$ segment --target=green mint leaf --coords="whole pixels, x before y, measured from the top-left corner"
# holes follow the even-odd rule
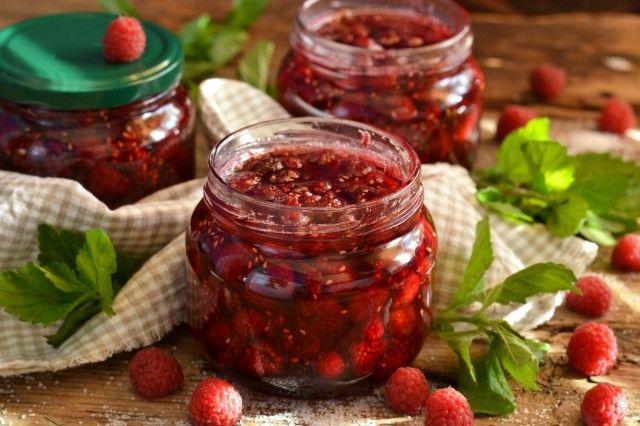
[[[232,28],[238,28],[242,29],[247,27],[256,21],[262,13],[268,2],[268,0],[233,0],[233,6],[231,11],[225,21],[227,27]]]
[[[488,202],[483,204],[492,211],[500,215],[506,219],[516,223],[526,224],[530,224],[535,222],[533,217],[527,214],[519,208],[511,204],[504,202]]]
[[[459,390],[466,398],[474,412],[495,415],[502,415],[510,413],[516,408],[515,399],[500,363],[497,344],[495,338],[491,341],[489,352],[484,356],[473,362],[476,374],[476,380],[475,382],[469,374],[468,369],[461,365],[458,371]]]
[[[37,231],[37,237],[39,249],[38,261],[43,264],[58,262],[68,264],[75,264],[75,257],[80,249],[84,245],[85,238],[83,233],[69,230],[56,228],[46,224],[39,224]]]
[[[490,228],[489,219],[486,217],[477,223],[475,238],[469,261],[457,290],[450,303],[450,308],[455,308],[467,303],[473,296],[481,291],[484,285],[483,276],[493,261],[493,252],[491,244]]]
[[[214,71],[232,60],[235,56],[239,54],[246,43],[248,39],[248,35],[245,31],[234,29],[229,29],[218,32],[212,36],[208,55]]]
[[[536,340],[525,338],[524,341],[536,358],[539,364],[543,363],[550,348],[549,344],[545,342],[541,342]]]
[[[83,324],[101,311],[100,303],[96,301],[89,301],[79,306],[67,315],[63,323],[54,335],[46,336],[47,342],[54,347],[58,347],[63,343],[80,328]]]
[[[495,302],[502,304],[517,303],[524,303],[528,297],[544,293],[551,293],[568,290],[571,291],[578,291],[574,285],[576,278],[572,271],[563,265],[552,263],[540,263],[535,264],[515,273],[504,280],[499,286],[501,290]]]
[[[556,206],[552,211],[551,215],[547,220],[546,225],[548,229],[554,236],[565,237],[576,234],[582,226],[587,216],[589,209],[588,203],[581,196],[573,195],[562,203]]]
[[[529,121],[525,126],[510,133],[504,140],[498,153],[498,164],[496,169],[502,173],[507,179],[516,184],[533,182],[533,175],[531,171],[522,148],[527,141],[544,141],[549,139],[549,132],[550,122],[548,118],[537,118]]]
[[[34,265],[40,269],[49,281],[60,290],[67,293],[83,293],[92,291],[92,288],[81,280],[76,273],[68,264],[59,262],[53,262],[46,265]]]
[[[454,351],[458,355],[460,362],[459,368],[466,368],[466,373],[475,384],[476,381],[476,375],[474,366],[471,359],[470,350],[471,343],[476,339],[482,337],[484,334],[478,331],[462,332],[456,332],[450,324],[446,324],[447,331],[438,331],[438,334]]]
[[[86,242],[76,257],[76,267],[80,274],[92,287],[100,296],[102,309],[109,315],[114,314],[111,304],[113,299],[112,274],[116,273],[117,265],[117,259],[115,250],[107,234],[104,231],[97,229],[86,231]]]
[[[126,15],[138,18],[140,15],[132,3],[128,0],[99,0],[104,10],[110,13],[121,15]]]
[[[562,192],[568,189],[574,181],[574,166],[573,161],[569,156],[565,147],[556,141],[527,140],[522,146],[525,156],[527,162],[533,178],[533,189],[542,193],[553,193]]]
[[[238,72],[240,79],[263,91],[267,91],[269,78],[269,69],[271,60],[275,47],[272,42],[261,40],[256,43],[254,47],[245,54],[238,65]]]
[[[512,378],[522,385],[524,389],[532,391],[540,390],[535,382],[539,364],[538,358],[521,336],[511,333],[508,328],[498,326],[495,330],[500,342],[497,346],[497,352],[503,367]]]
[[[41,270],[34,263],[30,262],[13,270],[5,270],[0,272],[0,305],[9,314],[13,315],[26,322],[48,325],[63,318],[79,304],[86,300],[86,296],[81,293],[70,293],[62,291],[52,284]]]
[[[178,33],[178,37],[181,43],[187,63],[192,59],[206,59],[211,42],[211,37],[218,28],[211,21],[211,17],[207,14],[203,14],[194,19],[183,26]]]

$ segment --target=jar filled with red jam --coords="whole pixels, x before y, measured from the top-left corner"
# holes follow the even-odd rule
[[[377,126],[404,139],[415,149],[423,163],[445,161],[471,168],[479,139],[479,124],[484,86],[483,74],[471,54],[473,39],[467,12],[451,0],[391,0],[383,2],[356,0],[341,2],[330,0],[306,0],[297,12],[291,37],[292,49],[282,63],[277,82],[279,100],[291,113],[298,115],[331,116],[350,119]]]
[[[101,41],[107,27],[115,15],[96,13],[73,13],[34,18],[0,30],[0,169],[40,176],[66,178],[76,180],[111,208],[134,202],[158,190],[194,178],[194,109],[185,89],[180,85],[183,63],[181,46],[177,38],[168,31],[151,23],[143,22],[147,45],[141,58],[130,63],[111,63],[104,60]]]
[[[436,250],[436,236],[433,223],[423,203],[419,158],[403,140],[369,126],[346,120],[305,118],[266,122],[237,131],[221,141],[212,152],[203,198],[192,215],[186,239],[188,263],[187,320],[194,336],[220,372],[264,391],[299,397],[329,397],[359,392],[388,377],[396,368],[409,364],[420,350],[431,319],[431,291]]]

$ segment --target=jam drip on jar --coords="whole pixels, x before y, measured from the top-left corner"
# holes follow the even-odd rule
[[[337,207],[369,201],[394,192],[401,187],[400,173],[397,169],[361,155],[356,157],[350,152],[325,149],[313,150],[277,150],[250,159],[237,169],[227,182],[232,188],[255,198],[296,207]]]
[[[331,239],[311,233],[300,239],[280,239],[275,235],[264,237],[221,220],[222,214],[202,201],[193,214],[187,235],[188,274],[188,322],[195,337],[220,371],[259,389],[301,397],[334,396],[385,379],[396,369],[411,362],[420,350],[431,318],[430,290],[436,246],[435,230],[425,208],[419,208],[403,229],[383,241],[371,236],[344,235]],[[294,205],[310,206],[359,205],[396,191],[405,184],[396,171],[364,155],[345,150],[309,149],[272,151],[247,160],[224,178],[232,188],[258,199],[287,204],[301,192]]]
[[[347,10],[316,19],[304,31],[309,31],[302,37],[308,45],[298,41],[282,63],[277,80],[279,101],[291,114],[322,116],[328,114],[335,117],[349,119],[377,126],[404,139],[414,148],[423,163],[448,162],[472,168],[479,139],[479,124],[484,86],[484,78],[478,64],[470,56],[451,61],[457,55],[438,43],[451,40],[459,34],[443,23],[430,16],[389,10]],[[313,45],[328,40],[352,47],[344,50],[338,46],[324,45],[315,52]],[[436,49],[429,53],[422,51],[429,48]]]

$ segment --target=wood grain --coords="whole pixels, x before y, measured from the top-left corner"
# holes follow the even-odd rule
[[[473,26],[477,36],[475,55],[483,66],[487,80],[486,109],[494,112],[513,102],[532,104],[539,112],[556,117],[592,119],[606,96],[612,93],[624,96],[640,111],[640,15],[625,13],[585,13],[593,10],[638,11],[640,6],[636,0],[605,2],[595,0],[531,1],[478,0],[465,2],[481,12],[472,14]],[[159,343],[173,351],[184,366],[186,383],[181,392],[153,402],[142,401],[131,392],[126,370],[131,354],[119,354],[105,362],[60,372],[30,375],[0,380],[0,424],[177,424],[186,422],[186,403],[196,383],[211,372],[184,328],[178,328]],[[587,380],[574,373],[567,365],[564,348],[574,327],[586,320],[562,308],[545,326],[533,332],[535,336],[553,344],[549,359],[543,367],[538,380],[542,390],[537,393],[517,391],[519,411],[508,417],[478,419],[478,424],[579,425],[579,404],[583,394],[594,382],[609,381],[623,386],[630,401],[628,424],[640,423],[640,274],[613,274],[612,287],[616,295],[613,308],[602,320],[611,325],[617,335],[621,354],[618,366],[607,376]],[[241,389],[245,402],[244,424],[338,424],[373,418],[380,424],[401,423],[422,425],[422,418],[398,417],[386,410],[379,395],[330,401],[305,402],[281,399]],[[206,11],[216,19],[223,16],[230,2],[193,0],[135,0],[144,17],[176,30],[186,21]],[[568,86],[560,98],[551,105],[538,104],[528,91],[527,76],[529,69],[543,61],[556,62],[565,67],[569,75]],[[288,34],[297,1],[272,0],[265,14],[252,30],[252,39],[267,38],[277,42],[276,64],[288,48]],[[30,16],[73,10],[96,10],[98,2],[81,0],[55,0],[43,1],[1,0],[0,5],[0,27]],[[415,364],[429,372],[431,382],[440,385],[448,383],[455,374],[455,359],[446,345],[431,337]],[[630,72],[615,71],[605,65],[606,57],[622,57],[632,64]],[[608,273],[610,251],[604,249],[593,266],[595,271]],[[496,146],[488,144],[481,148],[482,163],[490,161]],[[229,66],[220,74],[233,77],[235,67]],[[552,15],[521,16],[514,13],[548,13]]]

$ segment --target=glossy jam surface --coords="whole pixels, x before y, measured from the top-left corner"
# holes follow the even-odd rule
[[[56,111],[21,105],[12,104],[0,101],[0,169],[40,176],[61,177],[76,180],[111,208],[134,202],[158,190],[194,177],[194,116],[192,104],[181,86],[153,98],[149,98],[127,106],[103,110],[75,111]]]
[[[374,70],[369,63],[385,53],[398,54],[398,58],[419,58],[423,49],[448,41],[454,34],[442,23],[427,16],[383,10],[375,12],[369,10],[361,12],[353,11],[334,14],[318,23],[313,31],[316,37],[357,48],[345,54],[339,47],[326,47],[321,58],[318,53],[310,54],[305,46],[296,46],[284,59],[277,79],[279,100],[287,110],[296,115],[330,115],[371,124],[397,135],[413,146],[423,163],[443,161],[460,164],[468,168],[472,165],[479,140],[479,120],[481,112],[484,80],[481,70],[472,57],[463,58],[454,66],[440,67],[435,60],[433,64],[420,63],[407,68],[402,59]],[[334,66],[331,58],[336,48],[335,56],[354,55],[350,65]],[[442,48],[441,56],[446,57],[446,48]]]
[[[187,318],[193,334],[220,372],[262,390],[299,397],[328,397],[354,393],[388,377],[396,368],[410,363],[419,351],[431,319],[430,294],[436,246],[435,230],[425,208],[420,206],[404,221],[391,228],[366,235],[333,235],[313,234],[313,225],[308,225],[309,233],[298,238],[285,238],[242,227],[229,220],[225,212],[203,200],[195,209],[187,232],[188,278]],[[258,155],[243,163],[227,179],[229,185],[244,194],[286,205],[292,195],[298,195],[295,205],[341,209],[346,205],[356,206],[381,197],[405,185],[393,169],[386,169],[373,159],[338,150],[287,150]],[[278,191],[278,198],[264,197],[265,188]]]
[[[339,207],[345,205],[360,203],[382,197],[399,189],[403,182],[399,179],[399,172],[371,159],[361,156],[355,157],[348,152],[328,149],[313,149],[305,151],[279,150],[255,157],[246,162],[229,178],[228,183],[232,188],[255,198],[291,206]]]

